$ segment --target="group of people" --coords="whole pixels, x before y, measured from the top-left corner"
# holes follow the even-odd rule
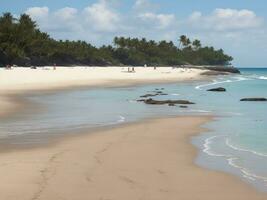
[[[135,72],[135,68],[133,67],[128,67],[128,72]]]
[[[135,67],[128,67],[128,72],[130,73],[135,72]],[[156,68],[158,67],[154,66],[154,70],[158,69]],[[147,65],[144,65],[144,67],[147,67]]]

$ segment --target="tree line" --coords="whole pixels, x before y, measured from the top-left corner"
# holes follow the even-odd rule
[[[192,41],[184,35],[180,36],[177,47],[173,42],[164,41],[157,42],[152,40],[133,38],[115,37],[112,45],[104,45],[100,47],[96,47],[87,42],[83,41],[56,40],[52,38],[46,33],[41,31],[33,20],[26,14],[22,14],[19,18],[15,18],[11,13],[4,13],[0,18],[0,66],[10,65],[27,66],[42,66],[55,64],[68,66],[73,65],[93,65],[97,66],[120,65],[126,65],[139,66],[143,65],[154,66],[169,66],[190,64],[195,65],[229,65],[233,58],[225,54],[222,49],[217,50],[212,47],[203,46],[199,40]]]

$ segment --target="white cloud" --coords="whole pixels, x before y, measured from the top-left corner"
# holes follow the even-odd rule
[[[71,20],[75,18],[77,14],[78,11],[76,10],[78,9],[67,7],[60,9],[55,12],[55,16],[58,18],[62,19],[63,20]]]
[[[231,31],[248,29],[261,27],[263,24],[263,19],[257,16],[256,15],[253,11],[242,9],[244,10],[226,9],[216,9],[210,14],[205,16],[200,12],[195,12],[191,14],[188,20],[189,24],[193,27],[196,28],[212,30],[219,31]]]
[[[142,20],[146,22],[152,23],[156,24],[156,27],[160,29],[164,29],[170,27],[175,21],[175,16],[172,14],[157,14],[149,12],[141,14],[140,13],[138,17]]]
[[[84,10],[84,14],[85,18],[88,23],[88,26],[92,26],[96,31],[100,31],[109,32],[116,31],[117,27],[118,26],[120,21],[120,17],[118,13],[114,11],[110,8],[108,3],[104,0],[102,0],[90,6],[85,8]]]
[[[29,15],[35,20],[39,20],[47,17],[49,13],[49,8],[47,7],[31,7],[27,9],[25,13]]]
[[[177,42],[179,35],[185,34],[192,39],[198,38],[202,41],[203,45],[211,45],[217,48],[222,48],[229,54],[234,56],[236,63],[240,63],[248,65],[251,63],[265,63],[266,58],[257,54],[259,53],[247,53],[250,52],[266,52],[267,46],[267,30],[263,19],[250,10],[223,9],[219,8],[214,10],[210,13],[194,12],[187,18],[179,18],[173,13],[165,13],[161,12],[157,4],[150,0],[136,0],[131,9],[126,12],[120,10],[121,6],[118,2],[123,2],[120,0],[99,0],[95,3],[91,4],[84,8],[80,9],[66,7],[58,10],[52,11],[47,7],[32,7],[27,9],[26,13],[30,15],[37,23],[42,31],[48,32],[52,37],[58,39],[81,40],[85,40],[95,45],[110,44],[112,40],[115,36],[135,37],[145,37],[149,39],[160,40],[172,40]]]
[[[136,0],[134,5],[133,7],[137,12],[152,11],[156,10],[158,6],[157,4],[153,3],[152,3],[148,0]]]

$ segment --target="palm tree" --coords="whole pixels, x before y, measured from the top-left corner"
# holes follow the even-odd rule
[[[185,35],[181,35],[179,41],[179,48],[180,50],[182,44],[184,47],[187,41],[187,37]]]
[[[188,47],[191,43],[190,39],[188,37],[187,39],[184,46]]]
[[[194,46],[195,50],[197,50],[201,47],[201,43],[199,39],[198,41],[197,39],[193,41],[192,45]]]

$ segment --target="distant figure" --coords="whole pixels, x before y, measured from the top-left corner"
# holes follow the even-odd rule
[[[147,64],[145,64],[144,66],[146,69],[147,65]]]
[[[128,67],[128,72],[130,72],[130,67]]]
[[[6,69],[9,70],[11,69],[11,65],[7,64],[9,65],[6,65]]]
[[[132,68],[132,72],[135,72],[135,68],[133,66]]]
[[[56,63],[54,63],[54,65],[53,69],[56,70]]]
[[[156,66],[154,66],[154,70],[156,70]]]

